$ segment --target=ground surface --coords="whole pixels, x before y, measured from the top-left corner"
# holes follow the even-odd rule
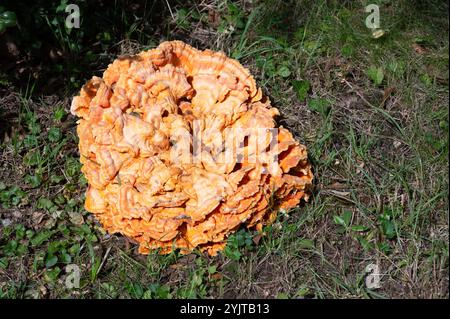
[[[202,1],[139,1],[100,1],[97,8],[80,1],[81,27],[68,32],[63,26],[65,1],[35,1],[28,5],[7,0],[4,7],[17,13],[18,26],[7,28],[0,38],[0,296],[4,298],[182,298],[186,297],[313,298],[441,298],[449,296],[448,159],[449,139],[448,116],[449,88],[448,3],[441,1],[240,1],[206,0]],[[293,131],[298,139],[308,147],[316,178],[312,200],[285,215],[281,213],[275,224],[264,229],[264,236],[244,229],[231,237],[225,253],[213,258],[201,254],[161,256],[157,254],[142,256],[136,254],[136,246],[120,236],[104,234],[92,216],[83,209],[85,179],[80,175],[74,117],[68,113],[71,98],[92,75],[100,75],[109,62],[119,55],[152,48],[165,39],[181,39],[201,49],[222,50],[249,68],[259,84],[281,112],[278,122]],[[364,23],[367,15],[363,8],[370,3],[379,3],[383,35],[376,39]],[[80,268],[81,282],[78,289],[67,289],[67,265],[76,265]],[[381,273],[380,286],[370,289],[366,285],[366,266]]]

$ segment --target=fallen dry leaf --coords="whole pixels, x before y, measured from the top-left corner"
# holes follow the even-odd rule
[[[81,213],[77,212],[69,212],[68,214],[71,222],[76,225],[80,225],[84,223],[84,219]]]
[[[255,244],[258,245],[260,241],[264,235],[263,233],[260,233],[254,236],[253,237],[252,239]]]
[[[214,281],[220,280],[224,278],[224,275],[221,273],[215,273],[211,275],[210,274],[210,278]]]
[[[36,211],[32,213],[33,226],[34,225],[36,227],[41,223],[45,215],[44,213],[37,211]]]
[[[350,188],[346,185],[342,183],[338,182],[335,182],[327,186],[327,189],[331,189],[338,190],[346,189]]]
[[[365,165],[364,162],[358,161],[357,169],[356,170],[356,174],[361,174],[362,170],[363,169]]]
[[[416,43],[413,43],[412,46],[414,50],[417,54],[424,54],[426,51],[426,49],[420,45]]]

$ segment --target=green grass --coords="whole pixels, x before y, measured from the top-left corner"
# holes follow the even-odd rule
[[[134,20],[121,1],[104,14],[118,25],[108,36],[101,32],[102,20],[95,39],[101,39],[102,47],[89,48],[85,41],[76,47],[81,34],[63,34],[60,28],[54,28],[55,47],[70,52],[75,46],[77,55],[68,54],[61,66],[85,67],[65,77],[65,88],[50,96],[40,90],[40,79],[15,83],[13,79],[0,82],[0,114],[2,119],[0,188],[0,296],[6,298],[190,298],[227,297],[296,298],[448,298],[448,151],[449,147],[448,88],[448,5],[437,1],[423,7],[420,1],[356,1],[343,3],[336,1],[292,1],[270,0],[257,2],[212,0],[200,5],[174,2],[160,8],[158,16],[152,16],[150,2]],[[79,170],[75,118],[68,114],[70,98],[89,76],[107,67],[103,60],[115,58],[112,52],[129,53],[156,46],[161,39],[181,39],[198,47],[222,50],[248,67],[281,115],[277,122],[290,129],[301,142],[307,145],[316,176],[314,193],[310,202],[279,216],[273,225],[264,229],[264,235],[242,229],[231,237],[224,252],[214,258],[198,252],[185,256],[175,253],[166,256],[155,253],[145,256],[136,254],[134,245],[121,236],[105,234],[93,217],[83,209],[85,181]],[[382,37],[375,39],[365,25],[364,6],[369,3],[380,3]],[[66,289],[66,266],[70,264],[79,265],[81,277],[80,289]],[[366,266],[377,264],[382,275],[379,289],[369,289],[366,285]],[[146,24],[146,18],[158,23]]]

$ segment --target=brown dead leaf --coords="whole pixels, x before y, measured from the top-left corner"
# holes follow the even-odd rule
[[[69,217],[71,222],[76,225],[80,225],[84,223],[84,219],[82,215],[78,212],[69,212]]]
[[[350,195],[350,192],[346,191],[329,190],[326,192],[328,193],[335,196],[340,197],[345,197]]]
[[[386,102],[392,94],[396,92],[396,88],[394,87],[389,87],[384,90],[383,99],[381,105],[384,106]]]
[[[169,266],[171,269],[180,269],[185,267],[185,265],[177,263],[178,264],[173,264]]]
[[[50,218],[46,220],[43,226],[46,229],[52,229],[56,224],[56,219],[54,218]]]
[[[47,292],[47,288],[43,285],[42,284],[39,288],[40,292],[41,292],[42,296],[46,296],[48,291]]]
[[[33,223],[35,227],[39,225],[42,221],[45,214],[41,212],[40,212],[37,211],[32,213],[32,217]]]
[[[364,162],[359,162],[358,164],[358,168],[356,170],[356,174],[361,174],[362,170],[363,169],[365,165]]]
[[[213,9],[210,9],[208,12],[208,22],[214,26],[216,26],[218,23],[219,19],[219,15],[217,11]]]
[[[334,190],[332,189],[337,190],[347,189],[348,187],[348,186],[342,183],[338,182],[335,182],[333,183],[328,186],[327,185],[327,189]]]
[[[224,278],[222,277],[224,277],[222,273],[215,273],[210,276],[212,280],[220,280]]]
[[[413,46],[414,51],[418,54],[422,54],[426,53],[426,49],[420,45],[416,43],[413,43],[412,48]]]
[[[258,244],[263,236],[265,235],[264,233],[260,233],[256,235],[252,238],[252,239],[255,244],[255,245],[259,245]]]

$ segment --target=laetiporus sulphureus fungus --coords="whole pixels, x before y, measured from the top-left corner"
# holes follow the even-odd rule
[[[287,129],[276,126],[274,118],[279,112],[257,86],[249,71],[239,63],[220,52],[200,51],[180,41],[162,42],[157,48],[136,55],[119,58],[109,65],[102,78],[94,77],[83,86],[79,95],[73,98],[71,112],[79,117],[77,129],[82,170],[88,181],[85,208],[95,215],[108,232],[123,234],[139,243],[139,251],[144,254],[159,247],[164,254],[179,248],[183,254],[196,248],[214,255],[225,246],[227,237],[242,225],[261,230],[263,225],[272,223],[280,209],[288,210],[298,205],[301,199],[307,200],[313,177],[305,146],[296,141]]]

